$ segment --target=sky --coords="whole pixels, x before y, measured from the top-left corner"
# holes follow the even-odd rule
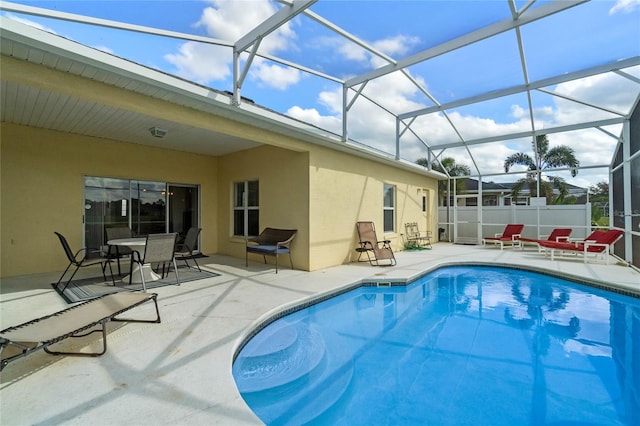
[[[507,0],[469,0],[465,1],[405,0],[320,0],[308,9],[376,49],[376,55],[325,27],[307,15],[299,15],[263,39],[258,50],[344,80],[389,64],[387,59],[399,60],[511,17]],[[525,74],[517,43],[518,34],[512,30],[407,68],[417,85],[399,71],[368,82],[362,93],[382,107],[360,96],[348,113],[348,137],[380,151],[395,154],[395,114],[419,110],[524,83]],[[563,74],[640,55],[640,0],[593,1],[520,27],[527,77],[532,82]],[[282,5],[269,0],[149,1],[19,1],[15,3],[180,32],[234,42],[277,11]],[[218,90],[233,90],[232,50],[227,47],[122,31],[3,11],[4,15],[104,51]],[[412,125],[424,142],[433,146],[435,153],[469,166],[474,174],[481,173],[485,181],[515,181],[520,175],[492,176],[503,171],[504,158],[519,151],[532,155],[530,138],[469,146],[473,161],[465,148],[451,148],[441,153],[437,145],[463,139],[469,140],[530,130],[532,123],[526,94],[518,94],[446,111],[448,116],[438,113],[419,116]],[[343,85],[258,57],[253,61],[242,87],[242,95],[263,106],[339,134],[342,130]],[[532,92],[534,121],[539,129],[613,117],[629,113],[640,92],[640,83],[614,73],[544,87],[562,97],[539,91]],[[622,127],[617,125],[604,128],[549,134],[550,146],[563,145],[573,148],[582,166],[609,165]],[[581,170],[575,179],[566,172],[555,173],[575,185],[585,187],[609,179],[606,168]],[[400,156],[411,162],[428,154],[421,141],[407,131],[401,138]],[[639,80],[640,66],[623,70]],[[537,1],[530,9],[544,6],[549,1]],[[519,10],[529,2],[517,0],[515,4]],[[600,105],[606,109],[595,109],[588,104]]]

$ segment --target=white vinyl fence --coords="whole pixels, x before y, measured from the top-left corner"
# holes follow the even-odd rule
[[[507,223],[524,223],[523,237],[532,238],[538,238],[548,235],[556,227],[573,229],[571,238],[585,238],[591,231],[591,203],[577,205],[517,206],[483,206],[480,211],[477,207],[456,206],[438,208],[438,216],[439,240],[450,241],[461,244],[480,244],[483,237],[493,236],[503,231]]]

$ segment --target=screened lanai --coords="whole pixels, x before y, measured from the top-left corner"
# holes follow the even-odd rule
[[[640,266],[640,124],[637,107],[640,97],[640,3],[636,1],[485,1],[463,2],[421,1],[264,1],[55,2],[27,1],[2,3],[3,53],[19,57],[25,53],[4,39],[18,40],[24,24],[62,37],[83,46],[198,84],[225,96],[226,102],[239,111],[250,106],[262,107],[267,118],[278,121],[283,117],[334,144],[341,144],[395,161],[443,171],[445,179],[451,177],[441,163],[448,158],[469,169],[468,176],[481,182],[513,182],[526,176],[527,166],[515,165],[505,172],[505,159],[520,152],[536,160],[542,156],[532,142],[544,134],[551,147],[564,146],[573,150],[577,163],[571,166],[549,162],[540,171],[544,179],[559,177],[572,186],[586,189],[602,181],[609,184],[610,226],[626,230],[624,243],[616,246],[617,254],[626,261]],[[140,135],[118,131],[116,122],[59,129],[137,142]],[[25,122],[33,97],[26,96],[23,102],[9,103],[10,97],[3,96],[2,122]],[[181,148],[204,153],[201,133],[184,134]],[[472,221],[479,237],[495,221],[479,212]],[[456,212],[448,211],[442,225],[457,235]],[[215,149],[228,151],[243,141],[230,140]],[[58,62],[49,66],[74,69],[72,65]],[[3,84],[5,94],[18,90]],[[168,129],[177,123],[159,123]],[[477,204],[483,206],[481,190]],[[61,121],[48,126],[66,126]]]

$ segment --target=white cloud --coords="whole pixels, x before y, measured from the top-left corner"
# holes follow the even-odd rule
[[[323,116],[315,108],[305,109],[295,106],[289,109],[286,114],[292,117],[317,126],[326,130],[339,134],[342,132],[342,125],[340,120],[332,116]]]
[[[211,6],[204,9],[200,20],[195,26],[203,28],[212,37],[234,42],[252,30],[277,11],[273,4],[267,0],[252,0],[248,1],[226,0],[210,0]],[[290,22],[283,25],[263,39],[260,45],[260,51],[265,53],[272,54],[278,51],[288,49],[293,47],[292,41],[296,38]]]
[[[634,11],[640,7],[640,0],[618,0],[614,6],[609,10],[609,16],[617,13],[630,13]]]
[[[344,61],[348,61],[360,64],[368,68],[377,68],[388,64],[388,61],[376,55],[359,45],[351,41],[341,37],[325,37],[316,37],[309,45],[309,48],[324,52],[330,51],[338,53],[336,60]],[[382,53],[391,57],[399,57],[403,56],[415,45],[419,42],[419,38],[402,35],[398,35],[389,38],[372,41],[364,41],[369,45]]]
[[[348,60],[358,62],[369,62],[370,55],[367,50],[362,47],[358,45],[345,40],[338,39],[338,45],[337,50],[341,55],[344,60]]]
[[[513,105],[511,106],[512,116],[515,118],[519,119],[527,116],[528,114],[526,109],[519,105]]]
[[[268,0],[236,1],[230,0],[210,0],[210,5],[204,9],[200,19],[194,26],[203,29],[213,38],[234,43],[276,12],[274,5]],[[165,55],[165,59],[176,67],[178,75],[204,84],[217,80],[224,80],[230,76],[233,57],[231,47],[212,46],[194,42],[186,42],[180,48],[178,52]],[[291,68],[268,64],[263,61],[256,59],[250,70],[250,76],[263,86],[272,87],[283,90],[301,80],[300,72]],[[297,48],[294,43],[296,36],[290,23],[286,23],[263,39],[259,47],[260,53],[273,54],[279,51]]]
[[[265,85],[281,90],[285,90],[290,86],[299,82],[302,77],[302,73],[298,70],[294,68],[281,66],[269,63],[265,61],[257,61],[252,67],[250,73],[251,77]]]
[[[375,48],[388,55],[393,56],[404,56],[412,46],[416,45],[421,40],[417,37],[414,37],[402,35],[397,35],[389,38],[378,40],[372,43]]]
[[[227,48],[219,46],[206,45],[188,42],[182,45],[178,53],[164,55],[164,59],[176,66],[177,74],[184,78],[203,84],[205,84],[213,80],[222,80],[228,77],[231,72],[228,61],[222,58],[227,58],[231,56],[231,51]]]

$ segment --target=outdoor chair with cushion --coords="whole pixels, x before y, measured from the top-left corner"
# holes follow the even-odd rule
[[[355,249],[359,254],[358,261],[360,261],[362,254],[365,253],[369,262],[373,266],[392,266],[396,265],[396,260],[390,244],[390,240],[378,240],[374,223],[365,221],[361,222],[357,222],[356,225],[359,241],[359,247]]]
[[[555,228],[546,238],[532,239],[520,237],[520,243],[521,249],[524,249],[524,243],[529,243],[538,245],[538,251],[542,250],[538,242],[542,241],[565,242],[569,241],[572,230],[571,228]]]
[[[130,248],[125,246],[111,245],[107,245],[107,259],[116,259],[118,267],[118,276],[122,275],[121,270],[120,258],[124,256],[130,257],[132,252]],[[111,226],[105,228],[106,239],[107,241],[118,239],[127,239],[133,237],[133,231],[127,226]],[[131,274],[131,266],[129,272]]]
[[[545,241],[538,242],[545,251],[550,253],[551,260],[554,260],[554,255],[557,250],[561,254],[567,254],[582,255],[584,263],[587,263],[590,254],[595,260],[599,257],[609,263],[609,254],[616,242],[622,238],[624,232],[620,230],[595,230],[582,241],[561,242]]]
[[[146,284],[143,269],[144,264],[155,264],[162,265],[163,269],[166,264],[172,265],[175,273],[177,285],[180,285],[178,271],[174,255],[175,246],[177,237],[177,233],[168,233],[166,234],[151,234],[147,236],[143,255],[135,249],[132,254],[132,262],[139,263],[139,269],[144,291],[146,291]],[[129,285],[132,281],[132,273],[129,277]]]
[[[88,257],[90,253],[100,253],[100,249],[95,249],[83,248],[79,250],[74,254],[66,239],[62,234],[55,232],[62,246],[69,263],[62,275],[54,286],[61,293],[65,290],[81,267],[100,265],[103,277],[106,283],[107,279],[105,273],[106,266],[109,266],[112,281],[115,286],[110,260],[102,257],[90,258]],[[76,266],[69,279],[63,283],[63,279],[72,266]]]
[[[192,259],[199,272],[201,270],[195,258],[199,255],[195,253],[198,237],[201,231],[201,228],[191,227],[187,232],[184,242],[182,244],[178,244],[175,251],[175,261],[184,261],[188,268],[190,268],[188,261]]]
[[[107,349],[107,337],[106,324],[110,321],[143,322],[148,323],[161,323],[157,302],[157,294],[153,293],[127,292],[118,292],[96,298],[61,311],[15,326],[0,331],[0,370],[4,369],[7,364],[42,349],[48,354],[59,355],[88,356],[99,356],[105,353]],[[73,352],[52,350],[48,347],[71,337],[83,337],[96,332],[101,332],[103,346],[101,352]],[[155,303],[156,319],[147,320],[115,318],[121,314],[150,300]]]
[[[407,247],[412,248],[432,248],[431,243],[431,231],[427,231],[424,233],[420,233],[418,225],[415,221],[411,223],[405,223],[406,239],[406,243]]]
[[[266,228],[256,237],[250,237],[245,240],[245,264],[248,268],[248,254],[251,253],[262,255],[266,264],[266,256],[271,256],[275,257],[276,269],[275,273],[278,273],[278,256],[284,254],[288,254],[290,259],[291,269],[294,269],[291,257],[291,244],[297,232],[295,229],[288,229]]]
[[[482,240],[482,245],[489,243],[499,244],[502,251],[505,245],[508,244],[513,246],[514,248],[520,246],[520,241],[521,233],[524,228],[524,224],[508,224],[502,233],[498,233],[493,237],[484,237]]]

